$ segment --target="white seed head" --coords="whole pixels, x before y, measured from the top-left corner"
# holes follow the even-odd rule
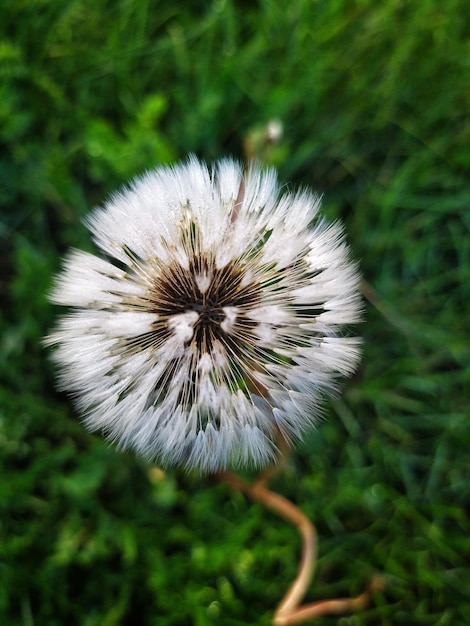
[[[163,466],[182,466],[208,473],[236,466],[262,466],[276,458],[279,436],[292,443],[318,420],[321,396],[335,390],[338,377],[352,374],[360,356],[360,340],[345,335],[343,327],[361,319],[357,269],[349,258],[341,227],[318,218],[319,198],[306,191],[281,195],[275,172],[253,166],[245,173],[238,163],[223,159],[211,169],[192,158],[187,163],[147,173],[93,212],[87,223],[105,259],[78,250],[71,253],[57,279],[50,300],[72,308],[44,342],[53,346],[60,386],[71,393],[90,431],[99,430],[123,448],[130,448]]]

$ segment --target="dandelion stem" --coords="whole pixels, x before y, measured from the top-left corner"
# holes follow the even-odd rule
[[[381,579],[374,578],[366,591],[354,598],[341,598],[321,601],[298,607],[307,590],[314,572],[317,553],[317,533],[313,524],[296,505],[282,496],[268,489],[266,485],[267,475],[262,475],[252,483],[248,483],[232,472],[225,471],[219,474],[219,479],[225,481],[229,486],[266,506],[297,527],[302,538],[302,552],[297,575],[278,607],[275,613],[273,622],[274,626],[288,626],[326,614],[340,614],[364,608],[369,603],[371,591],[375,590],[382,586]]]

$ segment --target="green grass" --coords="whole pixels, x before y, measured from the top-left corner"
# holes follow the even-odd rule
[[[275,486],[315,520],[321,538],[318,571],[307,600],[360,593],[373,573],[382,572],[388,584],[367,610],[353,616],[320,618],[318,626],[464,625],[468,623],[470,538],[469,405],[470,371],[469,320],[470,284],[470,23],[466,0],[408,2],[363,0],[166,1],[4,0],[0,12],[0,294],[2,298],[0,348],[0,621],[3,626],[157,626],[270,624],[274,608],[295,574],[299,547],[295,529],[220,485],[178,473],[154,474],[140,461],[116,451],[83,430],[65,397],[54,390],[54,374],[40,343],[57,314],[45,298],[63,253],[71,246],[91,247],[81,220],[93,206],[139,171],[195,153],[208,160],[229,154],[242,157],[244,140],[275,117],[284,123],[282,143],[263,154],[287,184],[311,186],[324,194],[324,213],[344,220],[354,254],[360,261],[369,302],[362,332],[365,342],[363,366],[340,398],[328,405],[327,420],[298,447]]]

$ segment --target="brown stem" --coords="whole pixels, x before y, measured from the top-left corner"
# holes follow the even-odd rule
[[[357,611],[366,607],[369,603],[372,592],[380,590],[384,588],[384,582],[381,576],[374,576],[367,589],[361,594],[352,598],[339,598],[320,601],[299,607],[289,615],[287,620],[278,624],[289,625],[297,624],[303,621],[324,615],[331,614],[342,614]]]
[[[302,554],[297,575],[278,607],[275,613],[273,622],[275,626],[289,626],[324,614],[339,614],[361,609],[368,604],[371,591],[379,587],[379,578],[373,580],[369,588],[362,594],[354,598],[342,598],[317,602],[299,607],[310,583],[314,570],[317,551],[317,534],[314,526],[298,507],[282,496],[268,489],[266,485],[268,475],[263,475],[257,480],[250,484],[231,472],[224,472],[219,475],[220,479],[225,481],[234,489],[242,492],[254,500],[263,504],[296,526],[302,537]]]
[[[252,484],[246,482],[236,475],[230,472],[224,472],[221,476],[231,487],[244,493],[253,499],[265,505],[298,527],[303,540],[302,556],[297,576],[277,609],[274,619],[274,625],[289,624],[285,620],[298,605],[304,596],[312,576],[316,559],[316,532],[313,525],[297,506],[282,496],[267,489],[261,481],[257,481]]]

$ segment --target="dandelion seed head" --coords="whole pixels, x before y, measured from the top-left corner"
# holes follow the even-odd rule
[[[48,338],[61,387],[71,393],[88,429],[102,432],[123,448],[129,448],[162,466],[182,466],[209,473],[229,467],[262,466],[276,459],[279,436],[292,443],[318,420],[322,397],[335,389],[339,377],[352,375],[360,356],[360,340],[344,333],[344,327],[361,320],[357,268],[350,260],[340,224],[328,224],[318,216],[320,200],[308,191],[281,194],[274,170],[252,166],[246,173],[236,161],[222,160],[211,169],[193,158],[181,165],[159,168],[139,178],[92,213],[87,222],[102,257],[79,251],[70,252],[54,285],[51,301],[71,308]]]

